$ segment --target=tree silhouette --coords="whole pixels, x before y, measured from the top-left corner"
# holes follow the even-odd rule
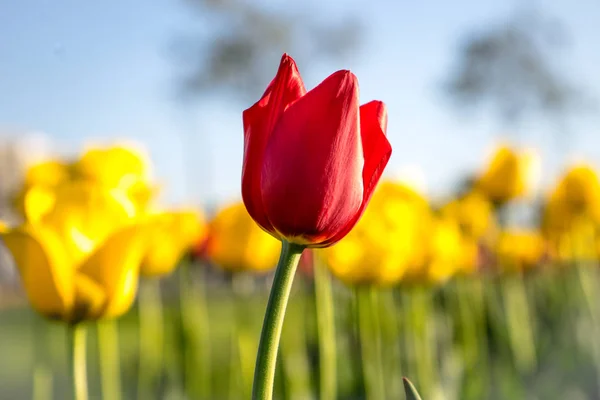
[[[456,65],[445,83],[446,92],[459,108],[472,108],[486,105],[493,110],[502,123],[512,124],[517,123],[526,117],[537,115],[562,124],[564,119],[572,112],[585,109],[590,105],[587,96],[562,73],[559,64],[560,52],[566,48],[568,44],[566,31],[558,21],[546,19],[538,13],[517,13],[506,22],[495,25],[485,30],[469,34],[460,48]]]
[[[294,9],[276,10],[246,0],[185,0],[197,14],[204,28],[201,32],[177,38],[175,45],[175,56],[182,69],[179,91],[186,98],[195,98],[208,92],[219,91],[245,98],[253,99],[261,93],[274,74],[277,63],[282,53],[287,52],[300,60],[304,59],[312,61],[301,64],[309,66],[316,60],[341,57],[356,49],[359,43],[361,25],[351,15],[335,23],[318,21],[314,13],[306,13],[301,10]]]

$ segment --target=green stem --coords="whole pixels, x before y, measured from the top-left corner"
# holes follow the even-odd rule
[[[69,357],[70,373],[74,400],[87,400],[88,398],[87,378],[86,365],[86,332],[85,327],[81,324],[72,324],[67,327],[67,334]]]
[[[518,372],[522,374],[526,374],[535,370],[537,362],[534,333],[532,323],[532,317],[525,286],[524,281],[521,275],[505,277],[502,283],[502,291],[508,328],[508,333],[513,355]]]
[[[431,342],[434,336],[435,330],[434,321],[431,317],[432,309],[432,301],[430,288],[417,286],[412,288],[411,292],[409,296],[412,327],[412,346],[414,346],[414,356],[415,368],[417,375],[417,379],[423,393],[428,397],[435,391],[436,379],[435,375],[436,373],[434,347]]]
[[[180,365],[181,375],[181,387],[186,396],[193,398],[207,399],[212,398],[211,393],[212,388],[211,375],[211,348],[207,294],[207,287],[203,279],[196,280],[191,272],[192,263],[188,260],[184,260],[178,269],[179,281],[179,327],[181,347]],[[203,268],[195,268],[197,272]]]
[[[282,248],[265,314],[256,363],[252,396],[252,400],[272,400],[278,348],[285,315],[286,308],[296,269],[304,246],[295,244],[282,240]]]
[[[179,281],[179,341],[181,345],[179,363],[181,389],[184,397],[188,397],[190,390],[188,376],[191,367],[190,362],[192,347],[189,342],[189,332],[192,321],[188,321],[189,311],[189,299],[190,294],[189,279],[189,270],[187,262],[183,262],[177,270]]]
[[[33,322],[34,346],[35,350],[34,357],[34,365],[32,395],[32,400],[48,400],[52,399],[53,385],[53,376],[49,360],[49,341],[50,327],[48,323],[37,314],[32,314]]]
[[[111,319],[97,323],[97,329],[99,352],[101,381],[102,393],[103,398],[107,400],[120,400],[122,396],[121,387],[120,364],[119,339],[118,334],[118,326],[116,320]]]
[[[597,378],[598,391],[600,389],[600,345],[597,339],[600,332],[600,325],[597,301],[598,297],[597,293],[598,291],[597,283],[598,279],[595,266],[585,265],[576,265],[575,268],[576,268],[580,286],[586,308],[588,312],[592,327],[592,335],[589,335],[592,342],[594,365]]]
[[[401,398],[403,390],[402,384],[398,378],[401,374],[401,351],[399,311],[396,302],[393,289],[389,288],[380,289],[382,332],[382,343],[385,350],[382,354],[384,373],[384,380],[386,383],[387,394],[388,398]]]
[[[301,400],[314,398],[312,390],[311,379],[311,369],[307,351],[307,342],[306,327],[303,319],[298,317],[306,314],[306,296],[298,296],[290,306],[287,312],[289,322],[283,327],[282,336],[280,347],[281,354],[279,358],[282,366],[281,373],[282,371],[284,394],[280,396],[290,400]]]
[[[378,293],[375,287],[368,286],[357,288],[358,304],[358,318],[362,364],[366,394],[366,398],[376,400],[380,400],[385,399],[385,385],[383,375],[381,336],[381,326],[379,316]]]
[[[235,326],[233,326],[233,330],[230,337],[230,349],[229,372],[229,376],[228,399],[235,400],[243,391],[243,383],[241,381],[242,376],[240,360],[238,337]]]
[[[234,316],[232,326],[232,347],[231,376],[238,379],[232,379],[231,385],[231,389],[237,389],[241,386],[244,399],[250,397],[252,388],[252,378],[254,357],[256,353],[256,339],[249,320],[249,315],[253,315],[248,305],[251,300],[251,295],[253,283],[253,277],[243,272],[239,272],[232,276],[232,287]],[[240,390],[237,390],[229,397],[233,399],[240,397]]]
[[[334,315],[334,309],[332,287],[332,279],[325,265],[320,262],[315,256],[314,276],[315,284],[315,297],[319,353],[319,399],[324,400],[333,400],[337,398],[337,380],[336,363],[337,359],[336,350],[336,337]]]
[[[141,400],[157,397],[155,391],[155,385],[161,370],[164,329],[163,308],[161,297],[160,282],[158,279],[149,279],[140,281],[139,296],[139,335],[139,355],[138,378],[137,398]]]
[[[481,278],[473,279],[469,277],[455,280],[455,285],[449,289],[457,298],[451,303],[456,306],[453,313],[458,322],[458,336],[461,349],[465,375],[464,380],[463,395],[465,399],[478,399],[487,397],[486,390],[488,383],[487,334],[485,323],[485,312]]]

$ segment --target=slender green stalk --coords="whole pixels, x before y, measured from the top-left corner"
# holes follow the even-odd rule
[[[155,392],[157,381],[160,375],[163,353],[164,331],[164,323],[163,306],[161,298],[160,281],[157,279],[149,279],[140,281],[139,296],[139,335],[139,357],[137,398],[140,400],[146,400],[157,396]]]
[[[319,399],[324,400],[333,400],[337,398],[337,355],[333,297],[332,288],[332,280],[329,272],[324,264],[320,261],[318,257],[315,257],[314,273],[316,314],[318,334],[319,358]]]
[[[250,324],[249,315],[252,315],[248,306],[253,285],[252,276],[242,272],[233,274],[231,283],[233,296],[233,305],[234,316],[232,326],[232,347],[231,374],[232,378],[231,389],[238,389],[229,397],[234,399],[240,396],[240,385],[243,393],[243,398],[247,398],[251,397],[254,362],[254,358],[257,350],[255,342],[256,338]]]
[[[370,286],[357,288],[359,328],[361,352],[363,374],[366,394],[366,398],[376,400],[382,400],[386,398],[385,393],[385,383],[383,377],[382,350],[381,341],[381,326],[379,318],[379,309],[377,288]]]
[[[234,321],[230,339],[229,375],[228,386],[228,399],[234,400],[240,396],[240,393],[243,393],[243,380],[240,362],[241,357],[238,339],[237,327]]]
[[[536,368],[537,362],[534,333],[532,323],[532,316],[522,275],[505,277],[501,285],[503,299],[507,321],[509,338],[512,349],[513,355],[518,371],[523,374],[532,372]]]
[[[402,383],[398,378],[401,374],[402,370],[401,365],[400,315],[393,289],[389,288],[380,289],[380,299],[382,308],[381,316],[383,337],[382,338],[384,351],[382,355],[384,368],[384,380],[386,384],[387,396],[392,399],[401,398],[403,390]]]
[[[69,357],[70,372],[73,397],[74,400],[87,400],[88,398],[87,376],[86,359],[86,333],[85,326],[79,323],[77,324],[72,324],[67,327],[67,334]]]
[[[189,393],[190,389],[189,385],[191,381],[187,378],[192,366],[190,362],[193,362],[192,346],[190,346],[189,339],[192,321],[189,320],[190,310],[189,311],[190,283],[189,269],[187,262],[183,262],[177,270],[179,281],[179,342],[181,346],[180,351],[179,365],[180,377],[180,387],[185,398]]]
[[[32,395],[32,400],[51,400],[53,389],[53,376],[49,360],[48,349],[50,345],[48,339],[50,326],[46,320],[42,318],[37,314],[32,314],[33,319],[32,323],[34,339],[34,363]]]
[[[122,396],[121,386],[120,365],[120,358],[118,328],[117,321],[113,319],[97,322],[97,329],[99,353],[101,381],[102,395],[105,400],[120,400]]]
[[[211,354],[210,328],[208,312],[207,289],[204,279],[194,280],[190,269],[192,265],[189,260],[184,260],[178,269],[179,281],[179,326],[181,337],[181,384],[185,394],[190,398],[212,399]]]
[[[295,244],[282,240],[282,249],[266,310],[256,362],[252,396],[252,400],[272,400],[278,349],[288,300],[297,266],[304,246]]]
[[[33,377],[33,389],[32,400],[48,400],[52,399],[53,385],[53,379],[52,374],[48,366],[37,362],[34,368]]]
[[[377,373],[376,378],[376,383],[378,387],[378,392],[382,394],[382,398],[386,398],[386,387],[384,377],[383,355],[382,336],[382,328],[380,310],[381,312],[379,292],[379,288],[373,285],[371,285],[369,292],[370,310],[374,336],[373,338],[375,346],[375,364]]]
[[[426,397],[430,396],[435,390],[436,380],[436,370],[434,348],[435,346],[431,343],[435,336],[435,327],[432,315],[432,298],[431,289],[424,287],[413,287],[408,297],[410,317],[412,322],[411,331],[412,345],[414,349],[414,357],[415,369],[417,373],[418,383]]]
[[[597,378],[596,381],[598,386],[598,390],[600,390],[600,344],[598,341],[598,336],[600,333],[600,321],[598,317],[599,313],[598,300],[598,278],[595,266],[585,265],[577,265],[576,267],[582,294],[588,312],[592,327],[592,335],[590,335],[592,345],[595,370]]]
[[[461,347],[465,370],[465,376],[463,392],[464,399],[478,399],[486,397],[486,390],[488,383],[487,333],[485,325],[484,303],[481,279],[464,278],[456,281],[456,283],[451,289],[456,299],[450,303],[455,305],[454,314],[459,323],[458,336]]]
[[[308,357],[306,328],[304,324],[304,320],[299,317],[306,314],[306,296],[298,296],[289,307],[287,313],[289,322],[283,327],[280,348],[281,353],[280,358],[284,392],[284,397],[289,400],[301,400],[315,398],[312,391],[310,363]]]

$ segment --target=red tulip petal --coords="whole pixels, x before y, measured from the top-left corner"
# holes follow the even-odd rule
[[[388,120],[387,106],[381,101],[372,101],[360,107],[361,129],[361,135],[365,160],[363,172],[363,181],[365,189],[365,202],[369,201],[374,189],[382,174],[391,156],[392,148],[386,136]]]
[[[388,162],[392,151],[391,146],[386,136],[387,126],[387,109],[384,103],[380,101],[372,101],[360,107],[361,135],[365,162],[362,175],[364,188],[362,205],[354,220],[350,222],[347,226],[334,237],[322,245],[329,246],[342,239],[351,230],[361,217]]]
[[[363,200],[362,175],[364,162],[362,145],[359,130],[359,96],[357,78],[348,71],[338,71],[291,105],[283,114],[270,137],[265,152],[262,173],[262,195],[263,203],[273,227],[282,236],[300,243],[314,244],[327,240],[345,227],[358,211]]]
[[[281,116],[289,105],[304,95],[306,90],[294,60],[284,53],[277,74],[266,90],[261,99],[251,107],[243,112],[244,138],[244,153],[242,175],[242,194],[244,202],[249,213],[256,222],[266,230],[272,232],[272,227],[264,211],[260,190],[261,186],[261,173],[265,149],[268,139]]]

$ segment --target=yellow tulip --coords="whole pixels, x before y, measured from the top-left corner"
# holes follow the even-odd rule
[[[496,203],[500,204],[525,195],[533,190],[534,183],[537,179],[538,165],[539,161],[537,157],[534,153],[520,153],[507,146],[500,146],[494,154],[488,166],[477,180],[476,185],[489,199]]]
[[[204,237],[206,233],[206,226],[200,214],[192,211],[179,211],[177,212],[163,212],[149,217],[149,221],[145,226],[148,231],[147,236],[147,250],[142,263],[140,273],[143,276],[152,277],[164,275],[171,273],[186,251],[199,243]]]
[[[493,205],[479,190],[474,190],[461,197],[453,200],[448,203],[440,210],[442,215],[447,218],[450,218],[458,222],[463,232],[469,237],[478,239],[487,237],[495,231],[496,227],[496,223]]]
[[[576,218],[582,217],[589,218],[600,223],[600,181],[594,169],[586,165],[580,165],[569,169],[559,181],[556,187],[551,193],[544,209],[543,225],[545,230],[563,231],[568,228]]]
[[[427,235],[421,239],[426,247],[426,259],[420,264],[409,270],[403,279],[407,282],[413,283],[438,284],[444,282],[458,274],[471,274],[476,271],[478,264],[478,245],[476,240],[465,235],[461,230],[459,225],[454,219],[442,215],[432,218]]]
[[[424,239],[427,234],[427,228],[430,215],[429,207],[425,199],[411,188],[405,185],[384,180],[377,188],[363,216],[350,233],[334,246],[321,250],[324,258],[334,275],[349,284],[392,284],[400,280],[409,269],[416,265],[422,264],[425,256]]]
[[[69,163],[59,160],[50,160],[35,164],[29,167],[25,175],[25,186],[30,187],[34,186],[55,187],[64,182],[68,181],[71,176],[71,166]]]
[[[93,148],[84,153],[73,165],[73,172],[75,179],[91,181],[107,188],[120,188],[126,191],[136,205],[141,208],[145,208],[154,195],[156,191],[150,184],[150,166],[144,155],[130,148],[118,146],[103,148]]]
[[[14,198],[14,207],[22,216],[27,217],[26,213],[26,209],[30,210],[30,215],[35,217],[39,214],[47,212],[52,207],[54,199],[53,193],[56,187],[68,181],[72,178],[71,164],[58,160],[49,160],[32,165],[28,168],[25,174],[23,187],[18,192]],[[35,195],[28,195],[32,189],[35,189]],[[30,203],[33,202],[36,204],[25,204],[26,201]],[[34,208],[39,209],[34,213]]]
[[[144,243],[139,227],[132,218],[134,208],[130,201],[118,190],[107,191],[90,184],[70,182],[57,187],[56,198],[52,208],[38,218],[37,222],[28,222],[21,226],[7,230],[2,235],[5,245],[11,253],[18,267],[25,290],[32,306],[40,313],[48,317],[74,323],[84,320],[93,320],[104,317],[116,317],[128,310],[135,297],[140,262],[143,255]]]
[[[208,256],[219,266],[230,271],[242,271],[265,272],[275,267],[281,247],[280,242],[261,229],[248,214],[244,204],[240,202],[221,209],[209,224],[209,233],[206,251]]]
[[[546,244],[541,234],[535,231],[521,230],[503,231],[499,237],[496,249],[500,270],[507,271],[523,270],[537,266],[542,259],[546,251]]]
[[[576,259],[592,259],[596,258],[595,244],[598,236],[595,228],[600,222],[600,181],[595,171],[590,165],[581,164],[570,168],[559,180],[556,186],[550,193],[544,206],[542,216],[542,230],[549,244],[552,256],[561,261]]]

